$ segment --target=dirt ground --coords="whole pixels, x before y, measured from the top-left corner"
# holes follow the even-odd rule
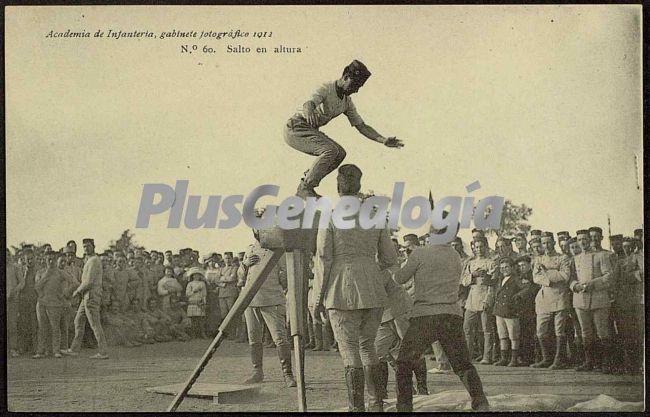
[[[110,349],[110,359],[97,361],[87,358],[95,352],[85,349],[79,357],[58,359],[50,358],[35,360],[29,357],[9,358],[7,376],[9,411],[49,411],[56,412],[89,411],[164,411],[172,400],[172,396],[145,392],[147,387],[181,383],[187,378],[209,344],[209,340],[195,340],[190,342],[171,342],[132,348],[115,347]],[[553,371],[524,368],[512,368],[477,365],[487,395],[513,393],[541,393],[583,397],[587,400],[603,393],[622,401],[643,401],[643,378],[639,376],[609,376],[591,373],[577,373],[571,370]],[[297,411],[296,389],[285,389],[276,350],[265,349],[265,380],[260,394],[241,404],[219,405],[208,399],[186,398],[178,411],[228,412],[239,411]],[[347,406],[347,397],[341,360],[337,352],[308,352],[306,354],[306,378],[308,410],[333,411]],[[198,382],[239,383],[248,376],[250,369],[249,349],[246,344],[224,341]],[[431,393],[463,388],[455,375],[429,375],[428,384]],[[389,397],[394,397],[394,376],[391,371],[389,378]],[[428,360],[428,366],[436,363]]]

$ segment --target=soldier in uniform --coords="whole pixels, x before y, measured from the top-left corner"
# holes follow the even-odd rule
[[[6,269],[6,291],[7,313],[6,319],[7,327],[7,341],[11,357],[19,357],[19,351],[18,328],[17,329],[19,306],[19,295],[24,286],[24,283],[21,269],[11,261],[11,252],[7,248]]]
[[[403,287],[395,283],[392,277],[385,287],[388,298],[388,306],[383,310],[382,322],[378,330],[375,342],[376,351],[379,359],[378,372],[378,386],[375,388],[379,399],[387,399],[388,367],[389,363],[396,372],[396,364],[395,359],[399,350],[399,346],[408,328],[410,314],[413,304],[413,300],[406,292]],[[425,387],[420,387],[428,391],[425,378]],[[366,380],[371,379],[366,374]]]
[[[624,354],[625,373],[638,374],[642,370],[643,348],[644,310],[643,286],[644,280],[644,267],[642,255],[635,252],[635,239],[625,238],[622,243],[624,255],[619,261],[620,279],[618,285],[614,307],[620,320],[620,331],[622,338],[622,345]]]
[[[521,341],[520,339],[520,363],[523,365],[529,365],[535,362],[536,354],[541,355],[537,342],[536,335],[536,324],[535,301],[536,296],[541,286],[534,284],[532,274],[531,259],[529,255],[521,255],[516,260],[517,268],[521,282],[525,287],[525,291],[520,294],[520,304],[521,308],[520,313]]]
[[[533,281],[541,287],[536,297],[537,331],[542,353],[542,360],[530,366],[537,368],[564,369],[566,365],[567,322],[571,305],[570,293],[568,285],[570,276],[570,259],[564,255],[555,252],[555,241],[552,232],[543,232],[541,239],[541,243],[544,250],[544,255],[535,257],[533,264]],[[553,348],[550,336],[553,330],[551,326],[554,326],[556,341],[555,358],[551,359]]]
[[[218,289],[218,299],[221,319],[224,319],[234,304],[239,292],[237,286],[237,270],[238,268],[233,265],[233,252],[224,252],[224,257],[225,265],[221,270],[221,274],[217,282]],[[237,326],[235,332],[228,337],[232,340],[235,340],[240,326]]]
[[[492,311],[494,300],[494,292],[496,268],[495,261],[487,256],[487,239],[478,237],[474,244],[477,252],[476,256],[468,261],[462,273],[461,285],[470,288],[465,305],[465,313],[463,327],[468,351],[473,353],[475,333],[480,322],[484,337],[484,349],[481,364],[492,364],[494,329],[493,324]]]
[[[613,355],[609,322],[610,310],[610,303],[608,291],[611,284],[613,270],[609,254],[604,251],[597,251],[589,250],[593,244],[588,231],[580,229],[576,234],[583,251],[574,257],[575,279],[571,282],[570,287],[573,292],[573,303],[581,328],[585,354],[585,363],[575,370],[582,371],[589,371],[593,369],[593,363],[596,356],[600,356],[602,361],[601,370],[605,373],[611,373],[611,359]],[[602,352],[596,352],[594,346],[595,334],[601,340]]]
[[[634,233],[634,237],[636,241],[636,246],[635,253],[643,255],[643,246],[644,242],[643,229],[635,229],[633,233]]]
[[[38,296],[35,287],[35,281],[37,270],[34,251],[31,247],[27,247],[22,250],[23,264],[21,271],[22,277],[21,281],[23,285],[18,298],[19,313],[18,320],[18,330],[20,337],[20,352],[30,352],[36,353],[38,336],[38,325],[36,311],[36,307]]]
[[[354,217],[355,227],[350,229],[338,229],[331,220],[327,228],[318,230],[316,259],[315,263],[317,279],[321,284],[316,293],[316,313],[321,315],[326,307],[344,364],[350,411],[364,411],[364,387],[366,383],[364,375],[368,375],[369,407],[370,411],[383,411],[383,401],[375,390],[381,381],[379,360],[375,348],[376,335],[381,322],[383,310],[387,302],[387,296],[384,284],[391,274],[387,271],[398,269],[397,256],[387,228],[377,229],[364,229],[358,226],[358,215]],[[339,167],[337,179],[339,196],[357,196],[360,189],[361,170],[353,164]]]
[[[253,298],[244,312],[247,327],[249,344],[251,349],[251,359],[253,367],[253,374],[244,383],[249,384],[262,382],[264,378],[263,367],[263,339],[264,323],[268,328],[276,347],[282,370],[286,387],[296,387],[296,382],[292,372],[290,339],[285,325],[286,319],[286,299],[283,288],[280,282],[280,264],[287,264],[284,255],[273,268]],[[259,263],[261,258],[272,255],[272,251],[260,247],[258,231],[253,231],[256,242],[250,245],[237,272],[238,280],[244,284],[243,288],[250,287],[253,283],[253,277],[260,273]]]
[[[346,156],[345,150],[337,143],[319,130],[332,119],[342,114],[346,115],[351,125],[355,127],[360,133],[369,139],[382,144],[388,147],[399,148],[403,146],[402,142],[394,137],[385,137],[376,132],[373,128],[367,125],[359,115],[350,96],[358,91],[364,84],[371,74],[364,64],[359,61],[355,60],[345,68],[340,79],[323,84],[303,105],[302,112],[296,113],[286,124],[284,134],[285,142],[293,148],[301,152],[318,157],[313,165],[305,174],[298,187],[297,195],[303,197],[320,197],[314,190],[323,178],[338,167]]]
[[[442,245],[427,245],[416,249],[401,268],[394,276],[397,283],[402,283],[413,277],[415,284],[415,301],[411,315],[410,324],[399,351],[397,361],[397,382],[398,392],[396,408],[398,412],[413,412],[411,373],[421,355],[433,341],[439,341],[448,356],[452,369],[460,379],[470,395],[472,410],[487,410],[489,406],[480,378],[470,359],[470,355],[463,337],[463,324],[462,311],[458,302],[458,286],[461,279],[462,269],[460,257],[449,244]],[[432,229],[432,233],[445,233],[447,230],[436,230]],[[485,253],[485,248],[479,243],[481,253]]]
[[[89,323],[97,341],[98,347],[98,353],[92,356],[91,359],[108,359],[106,341],[101,324],[100,315],[100,309],[102,285],[102,266],[101,261],[95,252],[94,239],[87,238],[82,240],[86,260],[82,272],[81,283],[73,293],[73,297],[80,295],[82,299],[75,317],[75,336],[71,346],[64,354],[72,356],[77,356],[84,335],[86,323]]]

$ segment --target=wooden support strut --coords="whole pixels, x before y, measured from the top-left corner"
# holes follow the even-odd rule
[[[212,357],[216,350],[223,340],[231,324],[235,319],[239,319],[241,315],[248,306],[253,298],[283,254],[285,249],[273,249],[271,253],[261,257],[259,262],[260,268],[257,276],[247,278],[252,281],[250,285],[243,288],[239,296],[219,327],[217,335],[213,340],[181,390],[176,395],[166,412],[175,412],[177,409]]]
[[[305,299],[304,280],[305,257],[302,249],[286,252],[288,294],[289,306],[289,320],[294,347],[294,372],[296,379],[299,412],[305,412],[307,407],[306,402],[306,397],[304,367],[304,344],[305,314],[304,303]]]

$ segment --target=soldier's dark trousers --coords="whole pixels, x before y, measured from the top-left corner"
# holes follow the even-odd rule
[[[413,408],[412,373],[423,353],[435,340],[439,341],[443,349],[447,354],[452,369],[458,376],[470,395],[472,410],[488,409],[488,403],[483,390],[480,378],[475,368],[472,364],[463,333],[463,317],[447,314],[429,316],[416,317],[410,318],[410,325],[402,342],[397,359],[397,411],[411,412]]]

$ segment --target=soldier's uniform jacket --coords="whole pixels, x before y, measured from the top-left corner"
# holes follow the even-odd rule
[[[619,267],[620,273],[619,280],[617,284],[617,291],[616,295],[615,306],[620,309],[632,309],[634,305],[644,305],[644,272],[643,257],[638,253],[633,253],[628,256],[622,257],[619,261]]]
[[[221,298],[237,297],[239,293],[238,289],[236,285],[237,279],[237,267],[232,265],[230,266],[226,266],[222,268],[221,275],[219,279],[219,288],[218,297]]]
[[[494,301],[494,295],[496,282],[494,279],[496,272],[496,264],[489,254],[485,257],[474,257],[467,261],[463,270],[461,281],[461,285],[470,288],[469,293],[465,302],[465,309],[469,311],[479,312],[485,309],[489,310],[493,307]],[[487,272],[488,277],[472,277],[472,272],[482,269]]]
[[[541,287],[535,299],[536,313],[541,314],[565,310],[572,308],[571,294],[569,287],[569,282],[571,274],[571,265],[570,258],[560,253],[555,253],[551,255],[546,254],[535,257],[533,263],[533,282],[541,286]],[[538,265],[545,265],[546,271],[537,271]]]
[[[406,291],[403,286],[398,284],[390,277],[385,286],[388,300],[387,306],[384,309],[381,322],[384,323],[394,319],[410,312],[413,306],[413,299]]]
[[[506,318],[518,318],[522,309],[522,298],[530,284],[524,284],[519,275],[513,274],[506,281],[506,277],[502,277],[496,288],[495,302],[494,306],[493,315]]]
[[[251,301],[248,307],[260,307],[280,305],[285,305],[286,299],[280,278],[281,272],[281,265],[286,265],[286,258],[283,254],[278,263],[273,268]],[[260,257],[260,262],[248,268],[248,272],[242,263],[237,272],[238,279],[245,282],[244,288],[250,287],[261,269],[262,258],[271,257],[273,253],[271,250],[265,249],[260,246],[259,241],[248,247],[243,260],[245,263],[251,256],[256,255]]]
[[[83,294],[83,300],[86,304],[86,306],[94,306],[99,307],[101,303],[103,274],[103,267],[100,258],[96,255],[91,255],[86,261],[83,268],[80,286],[77,288],[77,292]]]
[[[575,269],[575,275],[570,284],[571,291],[574,291],[573,298],[573,307],[584,310],[592,310],[609,307],[610,301],[609,289],[612,282],[613,272],[610,253],[603,251],[591,251],[581,253],[573,257],[573,262]],[[584,284],[592,281],[594,287],[591,291],[578,293],[575,289],[578,284]]]
[[[337,229],[331,220],[326,228],[318,230],[317,241],[317,249],[315,262],[316,282],[325,283],[326,287],[323,302],[325,307],[329,309],[354,310],[358,309],[383,308],[387,302],[387,295],[384,286],[390,273],[380,269],[391,269],[396,270],[398,267],[397,254],[387,228],[379,229],[363,229],[358,225],[358,214],[354,219],[356,223],[356,227],[349,229]],[[321,297],[321,288],[316,288],[315,296],[317,300]]]

